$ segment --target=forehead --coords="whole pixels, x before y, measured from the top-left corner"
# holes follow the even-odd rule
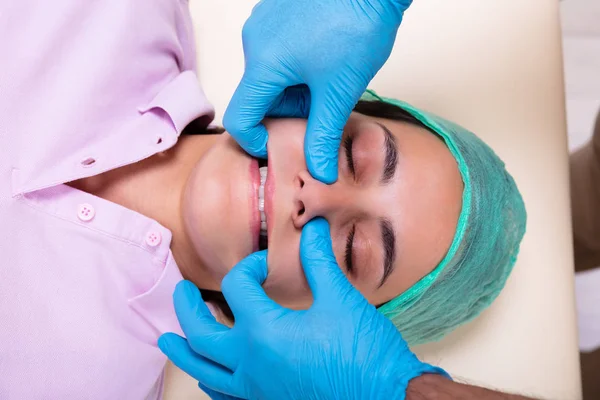
[[[371,121],[380,123],[386,126],[394,137],[399,153],[399,164],[394,179],[381,197],[380,209],[385,210],[385,217],[391,221],[396,232],[396,257],[394,271],[379,292],[389,300],[402,293],[437,266],[446,254],[454,237],[462,206],[463,182],[455,159],[441,138],[427,129],[408,122],[361,116]]]

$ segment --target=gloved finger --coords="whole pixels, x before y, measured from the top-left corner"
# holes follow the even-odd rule
[[[349,85],[342,84],[328,87],[327,89],[318,89],[311,87],[312,96],[304,147],[307,166],[309,171],[313,177],[329,185],[337,180],[338,172],[338,161],[339,147],[344,127],[353,109],[366,87],[352,90],[346,87]]]
[[[236,322],[248,317],[255,315],[262,315],[274,310],[282,308],[267,296],[261,285],[265,280],[267,276],[267,251],[260,251],[250,255],[238,263],[225,277],[222,282],[221,288],[224,296],[235,317]]]
[[[228,333],[230,329],[216,320],[204,302],[198,289],[192,282],[183,280],[177,284],[173,297],[176,313],[181,327],[193,350],[200,355],[210,359],[228,368],[233,369],[236,364],[236,355],[230,351],[229,338]]]
[[[208,387],[228,395],[233,395],[236,391],[234,387],[234,382],[233,373],[229,370],[196,353],[189,345],[188,341],[180,336],[173,333],[166,333],[161,336],[158,341],[158,345],[162,352],[179,368]]]
[[[267,113],[267,117],[279,117],[302,118],[308,118],[310,109],[311,97],[309,87],[303,84],[289,87],[284,90],[274,101],[270,109]]]
[[[250,155],[257,157],[266,158],[268,135],[267,131],[261,122],[265,117],[275,99],[283,92],[287,85],[277,76],[264,72],[260,74],[247,70],[233,95],[224,115],[223,122],[225,128]]]
[[[358,292],[353,287],[342,272],[338,265],[333,252],[331,241],[330,231],[328,222],[322,218],[315,218],[307,223],[302,230],[300,245],[300,258],[307,280],[312,292],[314,300],[314,305],[321,304],[331,305],[334,304],[345,303],[348,298]]]
[[[213,400],[240,400],[241,398],[229,396],[213,390],[209,388],[200,382],[198,384],[199,388],[203,391]]]

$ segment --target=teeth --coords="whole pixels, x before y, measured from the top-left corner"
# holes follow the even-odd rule
[[[260,234],[266,237],[267,233],[267,228],[266,215],[264,211],[265,201],[264,197],[265,193],[265,184],[268,171],[268,167],[262,167],[259,169],[260,173],[260,184],[258,192],[258,209],[260,213],[261,225],[261,229]]]
[[[258,194],[259,198],[260,199],[264,199],[264,184],[261,184],[259,188]]]

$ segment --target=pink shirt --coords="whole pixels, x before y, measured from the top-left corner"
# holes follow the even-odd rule
[[[133,163],[173,146],[185,125],[202,114],[211,118],[213,112],[197,81],[191,21],[186,0],[60,0],[56,1],[0,0],[0,237],[0,399],[136,399],[161,397],[163,368],[166,360],[155,344],[161,332],[179,330],[172,303],[172,292],[181,275],[170,251],[171,232],[153,220],[102,198],[68,187],[64,183]]]

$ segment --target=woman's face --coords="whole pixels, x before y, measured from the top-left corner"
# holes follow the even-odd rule
[[[425,129],[403,122],[370,117],[353,113],[347,123],[339,153],[339,175],[337,183],[326,185],[312,178],[306,167],[303,146],[307,120],[297,119],[265,120],[265,125],[269,133],[267,181],[265,187],[265,210],[268,229],[268,276],[264,286],[268,295],[285,307],[304,308],[310,306],[312,299],[300,262],[299,247],[302,227],[312,218],[320,216],[329,221],[334,252],[339,265],[350,281],[372,304],[379,305],[399,295],[432,270],[444,257],[453,239],[462,203],[463,183],[455,160],[443,142]],[[240,260],[258,249],[260,222],[258,199],[260,176],[258,162],[244,152],[228,134],[224,134],[197,164],[187,184],[184,199],[184,217],[187,231],[204,265],[218,281]]]

